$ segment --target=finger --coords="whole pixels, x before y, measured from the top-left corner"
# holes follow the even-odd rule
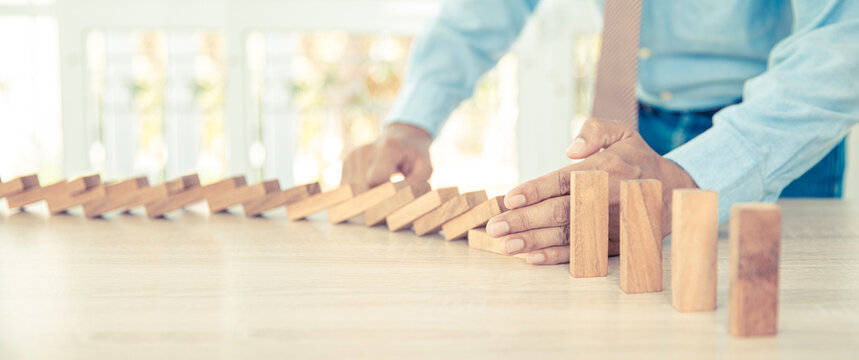
[[[531,264],[538,265],[549,265],[560,264],[569,262],[569,245],[563,246],[556,246],[530,252],[526,255],[526,261]]]
[[[569,197],[563,196],[549,199],[533,205],[508,211],[492,218],[487,224],[487,232],[494,237],[500,237],[509,234],[514,234],[536,229],[564,226],[569,223]]]
[[[509,209],[516,209],[525,206],[535,204],[547,199],[569,194],[569,176],[571,170],[581,167],[581,164],[575,164],[560,169],[521,184],[508,192],[505,196],[504,201],[504,205]]]
[[[430,159],[423,157],[417,157],[414,161],[411,167],[406,172],[406,169],[400,169],[404,171],[405,181],[410,184],[417,184],[426,183],[431,177],[433,170]]]
[[[500,243],[501,251],[509,255],[521,253],[525,253],[550,247],[565,245],[569,244],[569,226],[563,226],[561,227],[556,227],[531,230],[515,234],[511,234],[501,238]]]
[[[627,125],[617,121],[592,118],[585,122],[579,134],[567,151],[567,156],[572,159],[582,159],[587,157],[622,140],[633,136],[635,132],[632,128]]]
[[[366,181],[371,188],[389,181],[391,176],[398,171],[399,162],[401,158],[400,155],[390,151],[384,151],[376,150],[374,158],[367,170],[366,177]]]

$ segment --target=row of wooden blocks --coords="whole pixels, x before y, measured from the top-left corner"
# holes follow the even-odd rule
[[[411,228],[418,236],[442,232],[446,241],[467,237],[470,247],[502,254],[500,240],[489,236],[482,228],[489,219],[506,211],[501,196],[489,199],[484,191],[461,193],[454,187],[431,190],[429,184],[386,183],[370,189],[355,185],[345,185],[322,193],[317,182],[282,190],[275,179],[247,186],[244,177],[234,177],[202,187],[196,174],[153,186],[144,177],[113,183],[102,183],[98,175],[86,176],[41,187],[37,176],[31,175],[0,183],[0,198],[6,197],[9,208],[19,208],[44,200],[52,215],[80,205],[86,217],[93,218],[114,211],[126,211],[143,206],[150,218],[158,218],[196,202],[206,201],[212,213],[225,211],[231,207],[241,205],[246,216],[255,216],[284,206],[290,221],[301,220],[314,213],[327,210],[330,223],[337,224],[361,215],[367,227],[385,223],[391,232]],[[778,261],[780,230],[780,209],[774,204],[738,204],[732,208],[730,247],[729,331],[736,336],[768,335],[776,332],[778,286]],[[716,273],[718,226],[718,195],[711,190],[684,189],[673,192],[671,272],[673,306],[679,311],[713,311],[716,307]],[[627,293],[662,292],[662,185],[656,180],[621,181],[620,190],[620,288]],[[608,276],[609,231],[608,173],[598,172],[572,172],[570,180],[570,272],[573,277],[591,277]]]
[[[741,337],[771,335],[777,333],[778,285],[778,271],[781,229],[781,211],[778,205],[766,203],[745,203],[732,205],[729,237],[730,247],[728,317],[728,329],[731,334]],[[712,191],[696,189],[675,189],[672,195],[671,268],[672,305],[680,312],[716,310],[718,236],[718,194]],[[662,292],[663,276],[662,252],[663,232],[663,187],[658,180],[629,180],[620,182],[620,211],[619,268],[620,288],[627,293]],[[609,205],[608,174],[600,171],[571,172],[570,184],[570,272],[573,277],[592,277],[607,276],[608,232]]]

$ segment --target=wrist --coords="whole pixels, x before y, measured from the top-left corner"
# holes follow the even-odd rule
[[[404,123],[399,123],[395,122],[387,125],[382,136],[385,138],[402,140],[413,143],[429,145],[432,141],[432,138],[430,134],[427,130],[415,125]]]

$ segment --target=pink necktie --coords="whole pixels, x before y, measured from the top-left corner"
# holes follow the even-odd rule
[[[620,121],[638,129],[638,102],[636,94],[638,55],[642,0],[605,0],[604,7],[604,25],[602,35],[601,55],[598,63],[595,95],[592,116],[598,118]]]

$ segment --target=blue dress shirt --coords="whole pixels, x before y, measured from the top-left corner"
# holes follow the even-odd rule
[[[641,47],[649,49],[649,56],[639,60],[639,98],[644,103],[670,110],[689,110],[719,108],[742,98],[743,103],[727,107],[714,116],[713,128],[665,155],[687,171],[701,188],[715,190],[720,194],[720,221],[727,221],[731,204],[746,201],[775,201],[783,188],[813,166],[844,138],[852,126],[859,121],[859,0],[643,0]],[[439,15],[414,45],[407,80],[386,122],[410,123],[425,128],[434,136],[460,102],[471,96],[478,79],[505,54],[538,4],[539,0],[454,0],[445,2]]]

